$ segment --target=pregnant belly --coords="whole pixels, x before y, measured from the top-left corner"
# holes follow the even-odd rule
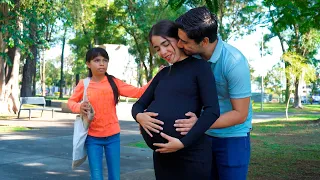
[[[175,130],[177,129],[173,126],[176,119],[186,118],[183,113],[183,116],[177,117],[176,116],[172,117],[171,118],[167,116],[165,118],[159,115],[157,118],[158,119],[164,122],[163,128],[162,132],[172,137],[174,137],[180,139],[183,137],[180,133]],[[150,148],[154,150],[158,148],[158,147],[153,146],[153,143],[167,143],[168,141],[159,134],[161,133],[155,133],[150,131],[153,137],[149,137],[151,136],[141,127],[141,132],[144,139],[146,143]]]

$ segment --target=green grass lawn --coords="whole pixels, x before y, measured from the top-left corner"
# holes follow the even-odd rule
[[[276,119],[272,121],[256,123],[253,124],[253,130],[251,133],[251,144],[252,148],[248,179],[251,180],[282,180],[319,179],[320,175],[320,113],[319,116],[315,115],[307,115],[291,116],[290,120],[280,119]],[[129,144],[129,146],[144,148],[148,148],[144,141],[141,141]]]
[[[7,132],[15,132],[22,131],[31,130],[31,128],[23,127],[6,126],[1,126],[0,124],[0,133]]]
[[[317,113],[317,111],[320,115],[320,104],[315,104],[311,105],[309,104],[307,105],[303,105],[303,109],[298,109],[291,107],[293,105],[289,105],[289,112],[302,113],[308,113],[306,112]],[[262,112],[285,112],[286,106],[286,104],[281,103],[264,103],[263,106],[263,110]],[[256,112],[261,112],[261,105],[260,103],[254,103],[253,107],[253,111]]]
[[[147,143],[146,145],[145,141],[137,141],[139,142],[129,143],[128,146],[140,148],[148,148]]]
[[[318,179],[320,175],[320,116],[310,115],[306,115],[302,116],[297,116],[291,117],[288,121],[284,119],[277,119],[273,121],[258,123],[253,124],[253,130],[251,134],[252,151],[251,152],[251,161],[249,169],[249,179],[260,180],[305,179]]]

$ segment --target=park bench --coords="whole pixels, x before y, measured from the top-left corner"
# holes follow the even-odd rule
[[[52,111],[52,119],[53,117],[54,109],[52,108],[45,108],[46,102],[44,97],[20,97],[20,106],[18,114],[18,119],[20,118],[20,114],[21,110],[28,110],[29,112],[29,121],[31,118],[31,110],[42,110],[41,114],[41,118],[44,110],[51,111]],[[27,106],[23,107],[23,105],[38,105],[36,106]]]

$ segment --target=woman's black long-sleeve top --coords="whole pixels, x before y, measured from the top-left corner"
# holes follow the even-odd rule
[[[218,118],[220,115],[218,100],[214,77],[209,64],[204,60],[197,59],[192,57],[189,57],[181,61],[175,63],[171,66],[163,69],[156,75],[150,85],[140,99],[132,106],[132,115],[135,120],[137,115],[137,114],[145,111],[159,113],[155,118],[164,122],[163,128],[163,132],[170,136],[178,138],[183,143],[186,148],[196,142],[210,127]],[[198,120],[189,132],[184,136],[179,133],[173,125],[174,125],[175,120],[190,118],[184,115],[189,111],[195,113],[199,117]],[[155,149],[158,147],[154,147],[152,143],[166,143],[167,141],[158,134],[152,132],[153,137],[151,137],[141,128],[144,139],[150,148]]]

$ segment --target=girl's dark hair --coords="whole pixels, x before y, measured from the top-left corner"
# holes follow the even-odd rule
[[[153,35],[154,36],[160,36],[165,39],[167,39],[166,37],[174,38],[178,40],[179,40],[178,33],[178,26],[173,21],[167,20],[162,20],[157,23],[153,25],[149,33],[149,41],[151,45],[152,43],[151,39]]]
[[[94,47],[96,48],[91,48],[91,49],[87,51],[86,56],[86,62],[88,62],[88,63],[92,60],[98,56],[101,56],[109,60],[109,57],[107,51],[105,49],[98,47]],[[106,77],[107,77],[113,91],[115,104],[117,104],[119,101],[119,92],[117,86],[114,81],[113,76],[108,74],[109,73],[105,72]],[[91,69],[88,68],[88,77],[92,77],[92,73]]]

